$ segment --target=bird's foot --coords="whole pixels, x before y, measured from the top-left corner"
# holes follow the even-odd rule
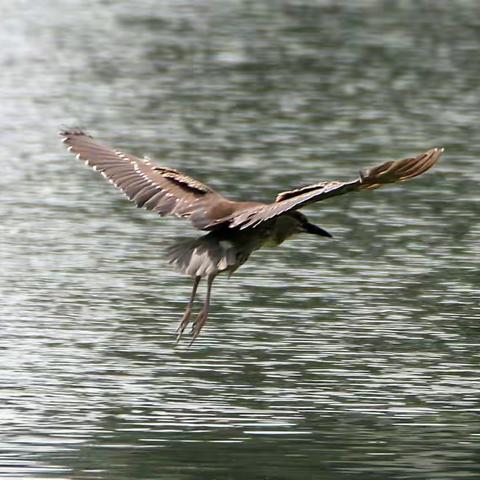
[[[208,317],[208,310],[205,306],[199,313],[197,317],[193,323],[191,332],[192,338],[189,345],[190,346],[192,345],[199,334],[205,323]]]
[[[191,308],[192,307],[188,306],[185,311],[184,315],[175,333],[176,333],[176,343],[177,345],[180,340],[182,335],[190,320]]]

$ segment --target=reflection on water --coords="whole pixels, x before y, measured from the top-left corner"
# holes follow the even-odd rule
[[[350,5],[327,2],[151,2],[74,2],[58,16],[58,3],[51,0],[19,9],[4,5],[0,86],[0,149],[2,201],[0,205],[0,302],[2,315],[0,396],[1,478],[63,478],[168,479],[229,478],[296,479],[365,478],[466,479],[480,474],[479,372],[479,248],[478,156],[479,66],[475,56],[480,40],[477,2],[399,3],[366,0]],[[189,227],[173,219],[160,219],[131,207],[120,195],[68,156],[54,134],[61,124],[83,124],[106,141],[185,170],[236,198],[270,199],[276,191],[319,179],[349,178],[361,167],[442,145],[448,150],[438,169],[408,185],[328,201],[306,212],[336,236],[332,241],[300,237],[279,249],[257,252],[232,280],[217,279],[211,318],[194,348],[174,347],[173,333],[188,297],[191,283],[169,269],[162,255],[166,247]]]

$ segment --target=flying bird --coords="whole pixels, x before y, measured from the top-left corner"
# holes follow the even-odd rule
[[[171,215],[189,220],[194,228],[208,232],[197,239],[177,244],[168,250],[168,260],[175,268],[193,279],[192,291],[183,316],[176,332],[178,342],[191,320],[191,313],[200,280],[206,278],[207,286],[205,300],[191,327],[191,345],[198,336],[208,317],[213,280],[219,273],[226,272],[231,275],[245,262],[253,252],[265,246],[277,246],[295,234],[306,233],[326,237],[332,237],[326,230],[309,222],[308,218],[298,210],[308,205],[335,196],[351,192],[377,189],[387,184],[405,181],[424,173],[436,164],[444,149],[433,148],[417,156],[383,163],[370,169],[362,170],[356,179],[349,181],[324,181],[279,193],[272,203],[231,200],[204,184],[174,169],[157,165],[148,158],[140,158],[104,145],[79,129],[71,129],[60,132],[63,142],[75,156],[100,173],[139,207],[145,208],[162,216]]]

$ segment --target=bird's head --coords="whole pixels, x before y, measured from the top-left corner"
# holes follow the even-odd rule
[[[296,210],[295,214],[295,218],[299,223],[299,233],[306,233],[318,235],[320,236],[332,238],[333,236],[328,232],[322,228],[316,225],[309,222],[307,217],[302,213]]]

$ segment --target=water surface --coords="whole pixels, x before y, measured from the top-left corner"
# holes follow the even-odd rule
[[[0,183],[1,431],[0,478],[125,479],[471,479],[480,475],[479,366],[479,141],[480,13],[477,1],[421,2],[182,1],[92,2],[46,0],[2,5],[0,101]],[[278,249],[257,252],[232,279],[218,278],[215,285],[211,318],[194,347],[174,346],[174,333],[190,291],[190,282],[167,267],[162,253],[179,236],[196,235],[187,224],[135,209],[118,192],[66,152],[55,134],[61,125],[81,125],[106,142],[187,172],[235,198],[270,200],[279,191],[314,181],[353,178],[362,167],[440,146],[447,148],[439,168],[413,182],[366,194],[341,197],[309,208],[306,214],[336,236],[334,240],[299,237]]]

